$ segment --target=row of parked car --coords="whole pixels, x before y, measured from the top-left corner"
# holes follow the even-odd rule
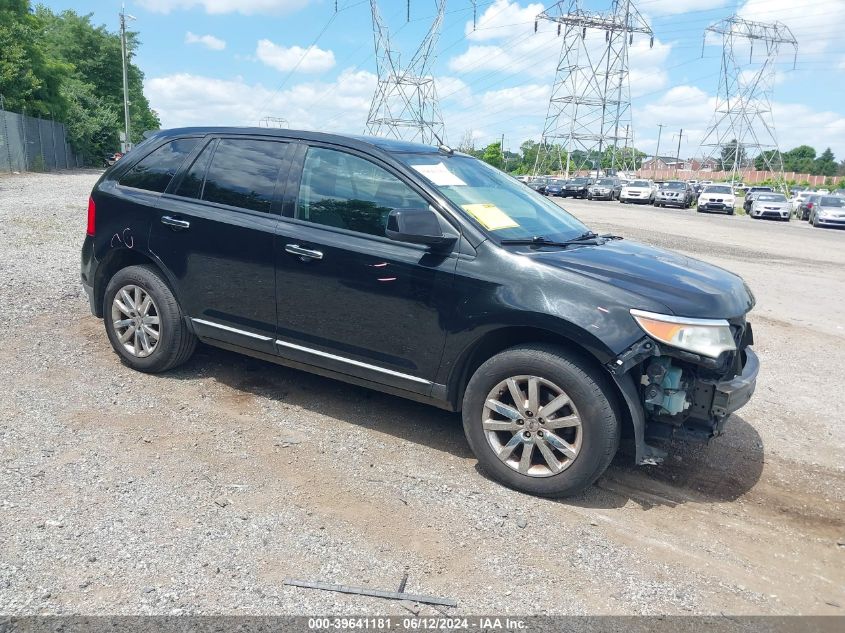
[[[648,179],[628,180],[616,177],[578,177],[567,179],[552,177],[528,177],[523,180],[529,187],[547,196],[582,198],[592,200],[617,200],[621,203],[640,203],[663,207],[696,208],[698,212],[719,212],[734,216],[737,200],[737,188],[730,184],[692,181],[655,181]],[[772,219],[787,221],[794,217],[810,222],[815,226],[845,226],[845,195],[831,194],[824,192],[796,191],[791,199],[767,186],[740,187],[744,194],[743,209],[753,219]]]

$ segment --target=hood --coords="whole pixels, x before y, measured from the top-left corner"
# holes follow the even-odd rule
[[[643,297],[666,306],[668,312],[677,316],[704,318],[731,318],[743,315],[753,307],[754,299],[742,278],[722,268],[669,251],[652,247],[627,240],[610,240],[601,245],[535,252],[530,255],[537,263],[573,273]]]

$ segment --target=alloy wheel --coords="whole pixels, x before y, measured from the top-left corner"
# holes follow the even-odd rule
[[[580,452],[583,434],[580,416],[574,404],[561,387],[540,376],[520,375],[505,379],[492,388],[486,397],[482,415],[482,426],[489,445],[498,458],[510,468],[522,474],[534,477],[549,477],[566,470],[574,461]]]
[[[128,353],[139,358],[145,358],[151,355],[156,349],[161,337],[161,323],[159,310],[149,293],[139,286],[130,284],[122,287],[116,294],[112,303],[111,315],[113,327],[119,342]]]

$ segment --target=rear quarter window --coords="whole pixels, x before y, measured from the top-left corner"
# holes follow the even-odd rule
[[[149,154],[135,165],[118,180],[119,185],[160,193],[164,192],[186,158],[193,150],[199,139],[192,138],[188,139],[176,139],[161,146]]]

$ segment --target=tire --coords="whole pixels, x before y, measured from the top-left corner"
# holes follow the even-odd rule
[[[731,210],[727,212],[727,216],[728,215],[732,216],[735,215],[735,211],[733,210]]]
[[[705,211],[699,206],[698,207],[697,205],[696,210],[698,213],[702,213]]]
[[[172,291],[156,268],[146,265],[128,267],[118,271],[110,280],[105,291],[103,308],[104,324],[110,343],[125,364],[136,370],[147,373],[158,373],[166,371],[187,361],[195,350],[197,339],[187,327],[183,313]],[[128,313],[115,306],[115,298],[121,290],[128,287],[137,288],[150,297],[158,322],[158,339],[147,356],[139,356],[126,348],[130,341],[120,342],[120,326],[115,324],[116,317],[128,317]],[[140,343],[135,342],[135,351],[139,350]],[[128,308],[126,300],[122,300],[121,305]],[[152,339],[146,334],[147,342],[152,343]],[[134,327],[130,325],[122,334]],[[132,335],[129,340],[137,340]],[[157,324],[151,323],[151,328]],[[132,321],[127,318],[123,321]]]
[[[582,359],[559,345],[535,344],[510,348],[489,359],[478,368],[470,380],[464,395],[462,412],[464,428],[468,442],[482,469],[493,478],[506,486],[531,494],[549,497],[561,497],[576,494],[593,484],[609,465],[619,447],[620,429],[619,416],[614,408],[615,399],[608,379]],[[525,381],[525,388],[520,388],[523,395],[530,396],[527,386],[528,377],[538,377],[544,381],[538,389],[539,411],[517,413],[509,388],[500,386],[514,376],[519,381]],[[513,423],[517,431],[508,430],[496,431],[484,430],[485,416],[489,416],[488,422],[511,425],[509,418],[487,407],[492,392],[497,393],[503,404],[509,403],[510,413],[524,416],[523,424]],[[574,457],[565,457],[563,452],[551,452],[562,470],[552,471],[540,445],[553,448],[552,434],[555,442],[562,438],[569,442],[569,448],[578,447]],[[547,418],[538,415],[557,393],[547,385],[554,387],[571,400]],[[517,465],[511,465],[500,459],[492,444],[507,446],[519,437],[509,456]],[[580,419],[580,426],[567,428],[551,426],[561,414],[569,420],[575,415]],[[518,472],[526,446],[530,446],[528,457],[532,474]],[[531,434],[531,441],[524,444],[525,433]]]

